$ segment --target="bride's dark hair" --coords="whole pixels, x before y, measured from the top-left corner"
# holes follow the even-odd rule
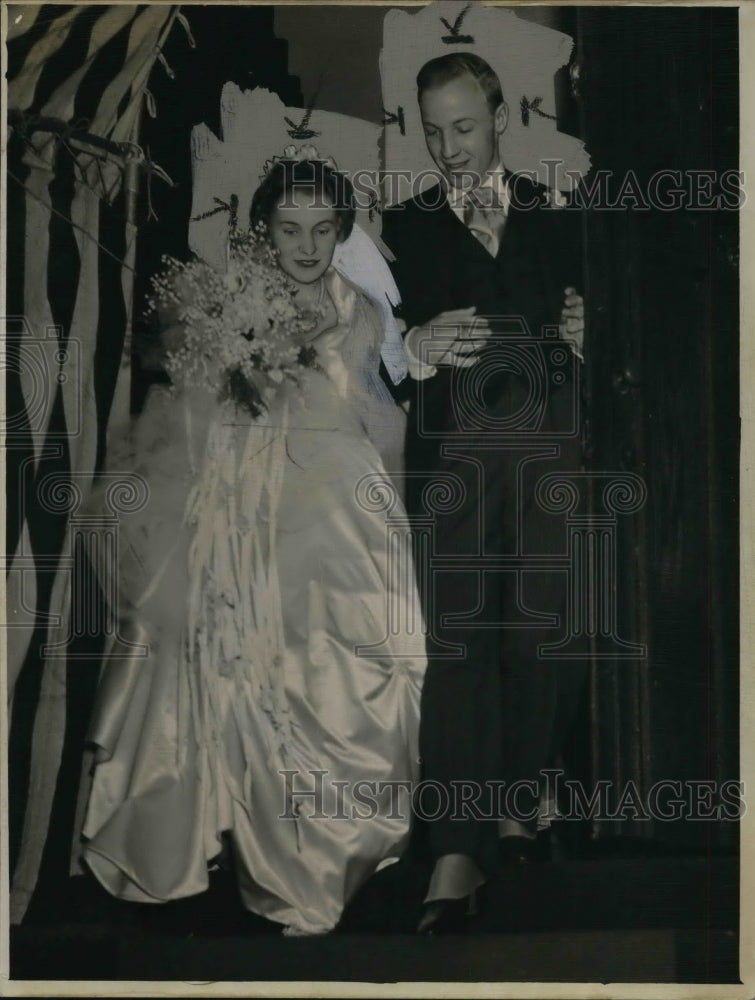
[[[323,207],[325,201],[335,209],[341,239],[347,239],[353,228],[355,217],[353,188],[348,178],[321,160],[305,160],[279,159],[273,164],[254,194],[250,212],[250,221],[253,228],[262,223],[267,229],[274,209],[282,203],[286,204],[289,195],[295,190],[305,191],[312,199],[312,207]]]

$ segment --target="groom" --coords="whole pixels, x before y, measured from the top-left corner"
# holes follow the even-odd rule
[[[407,443],[408,505],[413,517],[434,516],[434,557],[444,557],[443,570],[420,572],[429,635],[429,665],[423,693],[420,744],[424,784],[437,790],[436,800],[418,803],[418,814],[435,817],[426,825],[434,866],[419,931],[433,933],[458,928],[479,887],[497,870],[502,852],[512,857],[533,841],[543,809],[542,770],[555,763],[578,700],[585,667],[539,658],[538,646],[558,640],[565,599],[563,574],[542,569],[542,559],[565,552],[564,523],[538,507],[534,489],[542,474],[581,468],[575,370],[578,363],[557,341],[542,340],[543,327],[581,343],[583,306],[576,292],[581,261],[564,233],[574,214],[549,208],[543,190],[523,176],[510,176],[499,161],[498,145],[509,115],[497,75],[483,59],[465,52],[446,55],[424,64],[417,77],[418,97],[427,146],[444,182],[383,213],[383,239],[395,257],[394,272],[409,329],[405,342],[416,383]],[[501,563],[484,569],[479,557],[531,555],[527,572],[519,573]],[[430,512],[426,502],[434,488],[457,490],[458,502]]]

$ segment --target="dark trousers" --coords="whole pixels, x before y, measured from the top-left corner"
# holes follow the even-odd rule
[[[579,469],[580,456],[575,441],[558,442],[548,432],[558,425],[558,414],[547,408],[535,433],[498,433],[494,427],[472,428],[456,414],[442,436],[418,434],[408,447],[408,467],[415,470],[409,494],[410,511],[417,516],[433,514],[433,552],[418,573],[430,635],[428,643],[429,663],[423,690],[420,741],[424,780],[445,788],[445,796],[435,795],[431,806],[421,802],[420,816],[426,816],[431,854],[436,858],[448,853],[463,853],[475,858],[485,872],[496,866],[497,816],[528,817],[536,809],[542,770],[552,765],[576,708],[587,665],[543,658],[537,647],[557,641],[562,634],[567,572],[545,567],[542,559],[566,555],[565,517],[542,510],[536,499],[537,480],[548,473]],[[527,389],[512,378],[499,387],[486,412],[494,417],[520,412]],[[498,564],[486,568],[484,560],[498,556],[520,557],[526,570]],[[514,783],[524,783],[514,800],[504,794]],[[425,475],[415,474],[425,463]]]

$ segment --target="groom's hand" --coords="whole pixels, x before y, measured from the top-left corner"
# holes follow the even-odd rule
[[[583,354],[585,327],[584,318],[584,301],[574,288],[568,287],[565,291],[565,299],[559,322],[559,331],[561,338],[571,343],[578,357],[582,358]]]
[[[407,351],[423,365],[430,366],[444,365],[460,367],[470,367],[477,362],[477,353],[490,335],[491,331],[487,320],[483,317],[476,317],[476,307],[446,311],[441,313],[421,326],[413,327],[407,335],[405,340]]]

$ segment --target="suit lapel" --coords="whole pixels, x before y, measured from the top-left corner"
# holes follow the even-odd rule
[[[439,204],[439,184],[421,194],[416,200],[419,207],[430,214],[438,230],[438,235],[444,246],[453,246],[464,260],[483,266],[489,266],[495,260],[452,209],[445,197]]]

